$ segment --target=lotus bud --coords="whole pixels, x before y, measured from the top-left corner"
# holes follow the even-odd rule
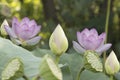
[[[120,65],[118,60],[114,52],[113,50],[107,58],[105,63],[105,67],[106,73],[110,75],[114,75],[115,73],[119,72],[120,68]]]
[[[49,41],[49,44],[51,51],[57,55],[60,55],[66,51],[68,47],[68,41],[64,32],[61,26],[58,24],[56,28],[52,34]]]
[[[1,25],[0,31],[2,36],[5,37],[8,35],[6,31],[4,26],[6,25],[9,26],[9,25],[6,19],[5,19]]]

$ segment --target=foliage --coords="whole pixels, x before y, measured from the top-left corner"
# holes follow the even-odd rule
[[[0,54],[1,52],[0,57],[0,74],[1,72],[4,68],[4,65],[5,67],[7,62],[8,64],[8,61],[17,56],[17,57],[21,58],[22,62],[23,62],[25,71],[25,75],[31,80],[33,76],[37,75],[39,70],[38,68],[41,62],[41,58],[46,54],[52,54],[52,52],[48,50],[36,48],[32,53],[20,47],[15,45],[8,40],[0,38]],[[63,73],[63,80],[73,80],[73,79],[75,80],[76,74],[77,76],[78,70],[83,65],[83,61],[82,56],[76,53],[71,53],[73,54],[66,54],[62,55],[60,60],[60,64],[64,64],[63,65],[61,68]],[[106,80],[106,78],[108,78],[105,74],[101,73],[96,73],[89,71],[84,71],[82,75],[81,76],[81,80],[87,80],[86,77],[86,76],[91,77],[96,79],[94,80],[101,80],[99,79]],[[35,57],[38,56],[40,57]],[[34,56],[35,55],[37,56]],[[100,76],[97,76],[98,75]]]
[[[84,27],[89,28],[93,27],[97,29],[99,33],[100,32],[104,31],[106,12],[106,8],[107,1],[105,0],[68,0],[70,1],[64,0],[0,0],[0,24],[2,24],[0,30],[1,34],[0,35],[0,80],[41,80],[95,80],[120,80],[120,74],[119,70],[116,70],[111,76],[110,74],[105,72],[104,67],[105,59],[102,60],[102,59],[94,49],[92,50],[94,51],[89,50],[84,52],[86,54],[79,54],[75,51],[73,49],[72,45],[72,41],[76,39],[76,31],[82,30]],[[15,15],[18,19],[22,19],[25,16],[35,20],[38,24],[38,25],[42,25],[42,30],[40,34],[38,35],[42,37],[42,39],[38,45],[30,46],[16,45],[10,41],[11,37],[7,35],[4,26],[7,25],[7,22],[2,23],[5,18],[8,22],[10,26],[13,25],[11,20]],[[119,17],[120,13],[120,1],[118,0],[112,0],[111,4],[113,5],[110,12],[111,13],[110,18],[109,25],[108,42],[112,42],[113,44],[112,50],[113,48],[117,54],[120,53],[120,35],[119,37],[120,25],[119,23],[120,19]],[[53,30],[58,23],[60,23],[65,31],[65,33],[58,28],[58,29],[54,34]],[[113,56],[115,57],[111,56],[109,60],[114,59],[114,61],[118,61],[116,55]],[[111,67],[114,65],[115,66],[117,65],[112,63],[108,61],[108,64],[105,65]],[[48,46],[49,42],[49,38],[52,32],[53,32],[52,37],[50,43],[52,43]],[[90,38],[90,35],[86,36],[91,39],[86,39],[86,42],[90,42],[89,41],[94,39]],[[20,60],[20,62],[16,63],[16,60],[14,63],[14,59],[16,59]],[[7,76],[10,78],[8,79],[2,78],[3,76]],[[120,68],[119,61],[118,63],[118,69]],[[14,73],[12,74],[8,76],[8,75],[6,75],[10,73]],[[63,35],[66,33],[66,37],[65,35],[63,39]],[[83,34],[83,38],[87,35]],[[18,38],[22,41],[20,37],[19,35]],[[113,73],[114,69],[110,71]],[[69,41],[69,48],[68,45],[68,39]],[[16,64],[11,66],[12,63]],[[50,45],[50,51],[48,48]],[[61,55],[56,55],[59,53]],[[20,64],[19,68],[18,64]],[[93,43],[94,45],[94,40]],[[22,65],[22,70],[21,68]]]
[[[0,48],[0,75],[2,71],[8,62],[13,58],[17,57],[21,58],[22,62],[23,62],[24,66],[25,75],[29,77],[33,77],[34,75],[38,74],[38,70],[41,59],[41,58],[36,57],[32,55],[32,53],[20,47],[15,45],[11,42],[8,40],[0,38],[0,45],[1,43]],[[0,77],[1,79],[1,75]]]
[[[49,47],[45,44],[48,44],[48,39],[50,35],[50,34],[58,23],[61,23],[65,30],[69,39],[70,45],[72,45],[71,42],[71,41],[76,38],[72,35],[74,34],[75,35],[77,30],[78,31],[81,30],[85,27],[91,28],[92,27],[96,28],[99,32],[100,32],[104,31],[105,27],[105,22],[106,10],[107,4],[106,6],[107,1],[103,0],[68,0],[70,1],[62,0],[54,0],[55,7],[56,11],[53,13],[56,13],[56,17],[58,20],[58,22],[56,24],[56,21],[51,18],[49,19],[44,18],[47,16],[44,14],[48,14],[49,16],[49,13],[45,13],[44,6],[46,4],[43,4],[42,0],[0,0],[1,4],[0,2],[0,23],[2,23],[5,18],[9,21],[11,21],[10,19],[14,16],[15,16],[21,19],[22,18],[26,16],[37,21],[37,23],[42,25],[42,33],[39,35],[42,35],[41,47],[46,48],[48,48]],[[119,22],[120,18],[119,19],[120,11],[120,1],[118,0],[112,0],[111,4],[114,5],[111,7],[111,11],[110,20],[108,42],[112,42],[113,44],[113,49],[115,44],[116,45],[118,44],[120,39],[119,34],[119,30],[120,30],[119,26],[120,26]],[[48,1],[47,6],[50,7],[52,7],[48,5],[52,3],[49,2],[49,0],[45,0]],[[111,35],[117,35],[112,37],[111,39]],[[118,51],[117,49],[116,51]],[[71,49],[71,46],[70,47]]]

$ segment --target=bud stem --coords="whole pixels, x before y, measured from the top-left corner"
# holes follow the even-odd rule
[[[80,66],[80,71],[78,73],[76,80],[80,80],[80,76],[83,71],[85,70],[84,66],[82,66],[81,68]]]
[[[55,55],[55,60],[56,64],[58,64],[60,59],[60,56],[59,55]]]
[[[40,80],[40,76],[38,75],[36,76],[31,80]]]
[[[105,43],[107,43],[108,33],[108,28],[109,24],[108,26],[109,22],[110,10],[110,5],[111,7],[110,3],[111,5],[111,0],[108,0],[107,6],[106,19],[105,27],[106,37]],[[103,56],[103,60],[105,64],[106,56],[106,52],[104,52]]]
[[[112,0],[108,0],[107,6],[106,19],[105,30],[106,34],[106,38],[105,43],[107,43],[108,30],[109,22],[110,11],[111,1]]]
[[[113,80],[113,75],[111,75],[110,78],[110,80]]]
[[[29,80],[27,76],[25,75],[22,76],[24,80]]]

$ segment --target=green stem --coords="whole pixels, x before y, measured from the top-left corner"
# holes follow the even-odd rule
[[[84,66],[83,65],[80,69],[79,73],[78,74],[76,80],[80,80],[80,76],[83,71],[85,70]]]
[[[38,75],[36,76],[31,80],[39,80],[40,78],[40,76]]]
[[[113,80],[113,75],[111,75],[110,78],[110,80]]]
[[[55,55],[55,60],[56,64],[58,64],[60,59],[60,56],[59,55]]]
[[[26,77],[28,76],[23,75],[22,78],[23,76],[24,80],[30,80]]]
[[[107,6],[106,19],[105,30],[106,34],[106,38],[105,43],[107,43],[108,32],[108,28],[109,24],[108,26],[109,22],[110,10],[110,5],[111,7],[110,3],[111,5],[111,0],[108,0]],[[106,52],[104,52],[103,57],[104,62],[105,64],[106,56]]]

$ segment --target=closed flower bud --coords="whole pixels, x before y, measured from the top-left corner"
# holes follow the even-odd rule
[[[114,75],[115,73],[119,72],[120,68],[120,65],[118,60],[114,52],[112,51],[106,60],[105,65],[105,67],[106,73],[110,75]]]
[[[2,36],[5,37],[8,35],[6,31],[4,26],[6,25],[9,26],[9,25],[6,19],[5,19],[1,25],[0,30]]]
[[[57,55],[60,55],[66,51],[68,47],[68,41],[64,32],[61,26],[58,24],[56,28],[52,34],[49,41],[49,44],[51,51]]]

